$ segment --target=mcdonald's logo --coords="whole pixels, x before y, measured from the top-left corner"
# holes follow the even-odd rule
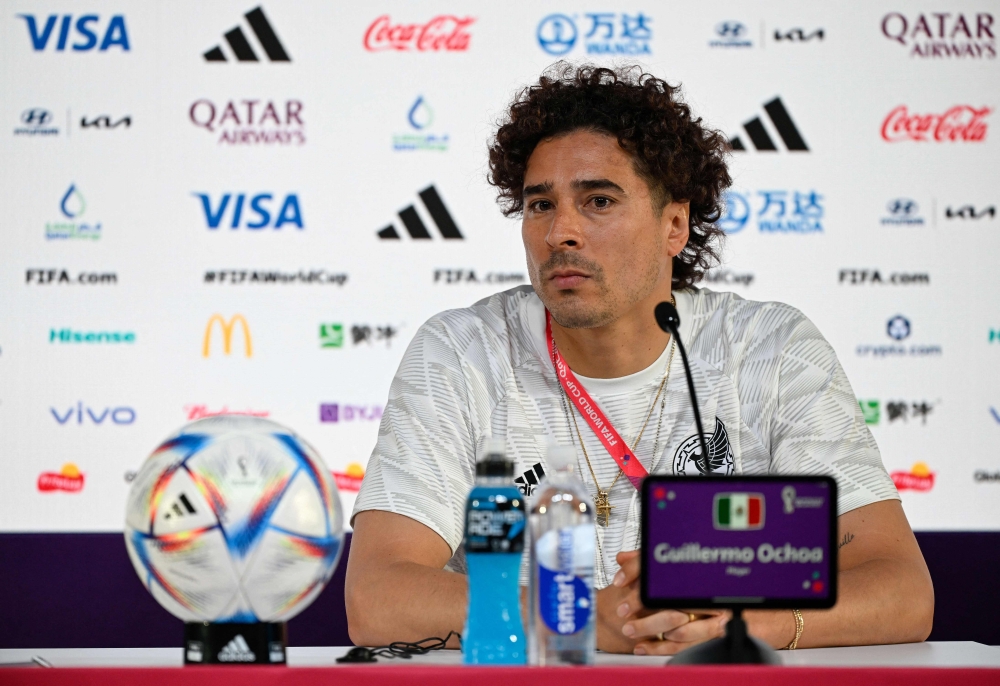
[[[228,322],[219,314],[213,314],[206,326],[203,341],[203,357],[208,358],[210,353],[212,333],[217,322],[222,330],[223,342],[223,350],[225,355],[230,355],[232,350],[232,336],[235,325],[239,323],[243,333],[245,357],[252,357],[252,339],[247,322],[243,315],[237,314],[230,318]]]

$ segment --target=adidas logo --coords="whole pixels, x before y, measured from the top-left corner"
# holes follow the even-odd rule
[[[262,7],[257,7],[244,15],[259,43],[271,62],[291,62],[290,58],[272,27],[263,12]],[[241,28],[238,26],[223,34],[232,52],[239,62],[259,62],[258,56]],[[205,60],[211,62],[227,62],[227,57],[219,45],[204,53]]]
[[[808,147],[780,98],[776,97],[763,106],[771,123],[781,138],[788,151],[809,151]],[[755,117],[742,125],[753,145],[757,151],[765,152],[778,150],[772,138],[760,117]],[[739,136],[734,135],[730,141],[732,151],[743,151],[747,150]]]
[[[187,498],[185,494],[182,493],[174,503],[167,510],[164,515],[164,519],[170,519],[174,517],[181,517],[196,513],[196,510]]]
[[[255,662],[256,656],[250,649],[242,634],[238,634],[218,652],[217,660],[221,662]]]
[[[464,238],[437,191],[433,185],[421,191],[418,194],[431,218],[436,225],[443,238],[460,240]],[[399,211],[398,215],[411,239],[431,239],[431,235],[428,231],[423,221],[412,204]],[[380,239],[401,239],[394,225],[390,224],[376,233]]]
[[[541,463],[536,463],[532,468],[526,471],[520,476],[514,479],[518,486],[518,490],[526,497],[531,496],[534,492],[536,487],[544,477],[545,474]]]

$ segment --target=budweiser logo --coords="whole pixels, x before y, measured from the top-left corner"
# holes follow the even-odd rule
[[[918,141],[956,141],[979,142],[984,140],[987,132],[987,124],[984,120],[993,110],[989,107],[976,108],[966,105],[954,106],[942,114],[911,114],[905,105],[901,105],[890,112],[883,122],[881,134],[885,141],[894,142],[909,140]]]
[[[425,24],[403,24],[393,25],[389,15],[381,15],[369,26],[364,37],[364,47],[370,51],[394,50],[401,51],[413,50],[422,51],[465,51],[469,48],[470,35],[465,31],[476,19],[471,17],[462,18],[452,15],[438,15]]]
[[[71,463],[66,463],[58,473],[50,472],[44,472],[38,476],[37,487],[39,491],[46,492],[56,491],[77,492],[83,488],[84,482],[84,476],[75,465]]]
[[[929,491],[933,488],[934,482],[934,473],[930,471],[926,464],[919,462],[913,465],[909,472],[899,471],[894,471],[890,475],[895,485],[898,490],[911,490],[924,492]]]
[[[243,410],[245,411],[230,410],[225,406],[218,410],[209,410],[207,405],[186,405],[184,409],[187,415],[188,420],[195,420],[210,417],[214,417],[226,415],[242,415],[260,417],[265,417],[269,416],[269,411],[265,411]]]

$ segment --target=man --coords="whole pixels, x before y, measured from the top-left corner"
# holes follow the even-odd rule
[[[729,185],[724,137],[702,126],[668,83],[633,69],[575,68],[564,64],[516,97],[490,148],[490,176],[506,215],[520,215],[531,286],[499,293],[468,308],[440,313],[419,329],[397,372],[353,519],[354,535],[347,573],[346,599],[351,639],[366,646],[443,635],[463,627],[467,597],[462,549],[464,500],[473,483],[476,448],[485,436],[504,436],[522,491],[529,495],[545,467],[544,450],[550,442],[577,448],[581,476],[594,495],[600,516],[596,568],[598,647],[606,651],[666,655],[723,634],[727,613],[649,612],[638,597],[639,504],[636,489],[566,397],[552,365],[559,353],[649,473],[702,474],[831,474],[839,481],[840,581],[837,607],[824,612],[748,611],[749,631],[777,648],[923,641],[930,632],[934,600],[929,574],[849,384],[833,350],[810,321],[787,304],[754,302],[693,287],[716,258],[721,195]],[[655,305],[676,300],[711,453],[700,455],[681,360],[653,317]]]

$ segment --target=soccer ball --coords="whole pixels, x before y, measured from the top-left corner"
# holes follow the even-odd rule
[[[292,432],[277,423],[257,417],[229,415],[196,420],[162,443],[147,459],[133,482],[126,507],[125,542],[132,562],[142,582],[162,606],[182,621],[233,622],[278,622],[288,620],[312,603],[332,576],[343,546],[343,516],[338,492],[328,469],[314,450]]]

